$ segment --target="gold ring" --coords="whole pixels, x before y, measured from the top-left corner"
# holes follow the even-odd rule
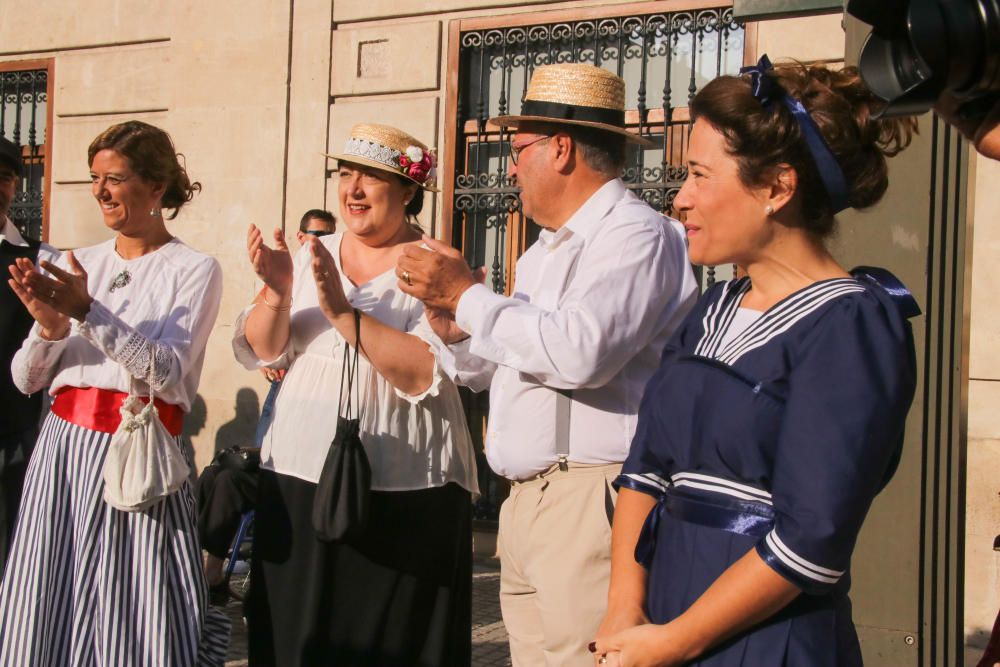
[[[404,270],[401,275],[401,276],[403,280],[408,286],[412,286],[412,284],[410,274],[408,271]]]

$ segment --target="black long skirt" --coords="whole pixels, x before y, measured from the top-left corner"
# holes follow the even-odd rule
[[[349,667],[466,667],[471,662],[471,500],[469,492],[455,484],[425,490],[398,492],[373,492],[367,533],[352,545],[324,543],[316,539],[310,522],[316,484],[261,469],[255,522],[250,591],[246,607],[249,630],[249,659],[251,667],[335,665]]]

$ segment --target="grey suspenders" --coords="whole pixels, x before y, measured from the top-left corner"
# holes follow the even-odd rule
[[[568,458],[570,451],[570,421],[573,391],[569,389],[552,389],[556,396],[556,429],[555,433],[557,458],[559,470],[568,471]],[[573,257],[571,265],[566,273],[562,286],[564,293],[575,276],[580,258],[580,252]]]
[[[568,465],[570,426],[570,421],[573,390],[554,390],[556,401],[556,430],[555,435],[558,466],[561,471],[568,471]]]

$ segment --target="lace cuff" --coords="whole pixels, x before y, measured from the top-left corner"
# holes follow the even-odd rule
[[[122,365],[132,377],[145,382],[155,391],[162,391],[169,383],[174,367],[178,362],[174,353],[170,346],[145,336],[123,322],[99,302],[94,301],[85,320],[81,322],[74,322],[74,327],[78,333],[104,352],[110,358]]]
[[[287,346],[284,352],[272,361],[266,362],[259,358],[250,345],[247,339],[245,330],[248,317],[256,304],[250,304],[239,316],[234,325],[234,333],[232,341],[232,347],[236,360],[249,370],[256,370],[261,368],[286,369],[291,365]]]

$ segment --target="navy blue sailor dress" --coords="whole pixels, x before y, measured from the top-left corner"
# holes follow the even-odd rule
[[[801,588],[804,593],[775,616],[713,649],[693,664],[706,667],[777,666],[841,667],[863,665],[849,600],[851,554],[872,500],[892,477],[900,457],[905,419],[915,392],[915,356],[909,318],[920,312],[909,293],[887,271],[859,268],[848,278],[819,281],[783,299],[735,335],[725,335],[750,284],[748,278],[716,284],[704,295],[664,351],[661,367],[647,385],[631,450],[616,485],[653,495],[658,501],[648,517],[636,547],[636,559],[648,569],[647,612],[653,623],[667,623],[688,609],[726,569],[752,549],[774,570]]]

